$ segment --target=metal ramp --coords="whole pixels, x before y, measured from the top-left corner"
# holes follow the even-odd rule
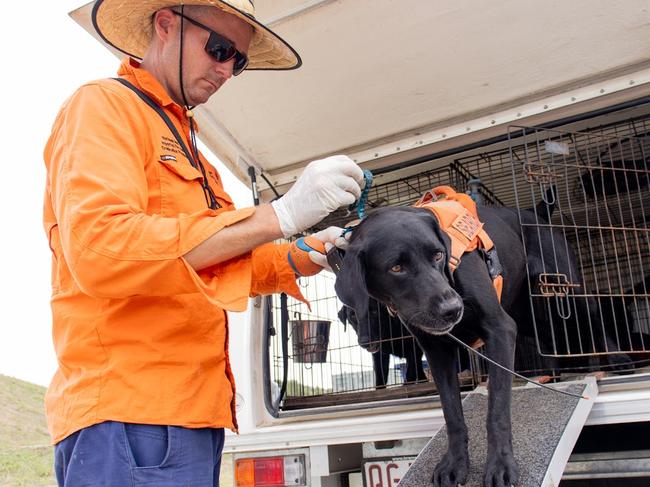
[[[514,388],[512,395],[512,421],[513,447],[520,474],[520,479],[517,487],[549,487],[558,485],[572,450],[592,407],[598,391],[595,378],[589,377],[581,381],[564,383],[556,388],[588,396],[588,400],[580,399],[533,386]],[[483,487],[482,478],[487,446],[485,421],[488,403],[487,390],[482,387],[469,394],[463,401],[463,409],[469,433],[470,472],[465,487]],[[431,485],[433,468],[447,449],[447,438],[446,427],[442,427],[423,449],[399,483],[398,487],[423,487]]]

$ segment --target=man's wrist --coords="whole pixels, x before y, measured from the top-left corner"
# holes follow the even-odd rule
[[[284,237],[288,238],[298,233],[299,233],[299,229],[296,228],[283,200],[280,198],[271,202],[271,206],[273,209],[280,229]]]

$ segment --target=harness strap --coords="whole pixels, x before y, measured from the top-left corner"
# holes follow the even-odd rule
[[[434,213],[443,231],[447,232],[451,242],[451,249],[448,264],[452,273],[456,270],[464,253],[480,249],[484,256],[497,295],[500,301],[503,285],[502,270],[494,244],[483,227],[483,223],[479,220],[475,202],[467,194],[459,193],[449,186],[439,186],[428,191],[415,203],[414,207],[426,208]]]

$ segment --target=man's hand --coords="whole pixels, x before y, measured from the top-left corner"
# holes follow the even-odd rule
[[[301,175],[288,192],[277,200],[271,203],[279,221],[282,233],[287,238],[303,231],[318,223],[332,212],[343,206],[351,205],[360,197],[362,184],[364,179],[363,172],[353,160],[343,154],[312,162],[307,166]]]
[[[288,258],[289,262],[297,276],[309,276],[317,274],[324,268],[331,271],[326,255],[329,250],[335,246],[342,249],[347,248],[350,233],[344,234],[342,228],[333,226],[306,237],[301,238],[293,242],[290,247],[288,254]]]

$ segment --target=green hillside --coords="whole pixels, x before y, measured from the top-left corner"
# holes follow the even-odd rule
[[[43,387],[0,374],[0,487],[33,487],[56,486],[56,481],[53,470],[53,453],[46,425],[43,402],[45,391]],[[222,463],[221,486],[228,487],[232,485],[232,461],[229,455],[225,455]]]
[[[15,487],[21,486],[32,487],[57,485],[53,472],[53,450],[49,443],[49,436],[47,432],[43,402],[45,388],[13,378],[0,375],[0,486]]]

